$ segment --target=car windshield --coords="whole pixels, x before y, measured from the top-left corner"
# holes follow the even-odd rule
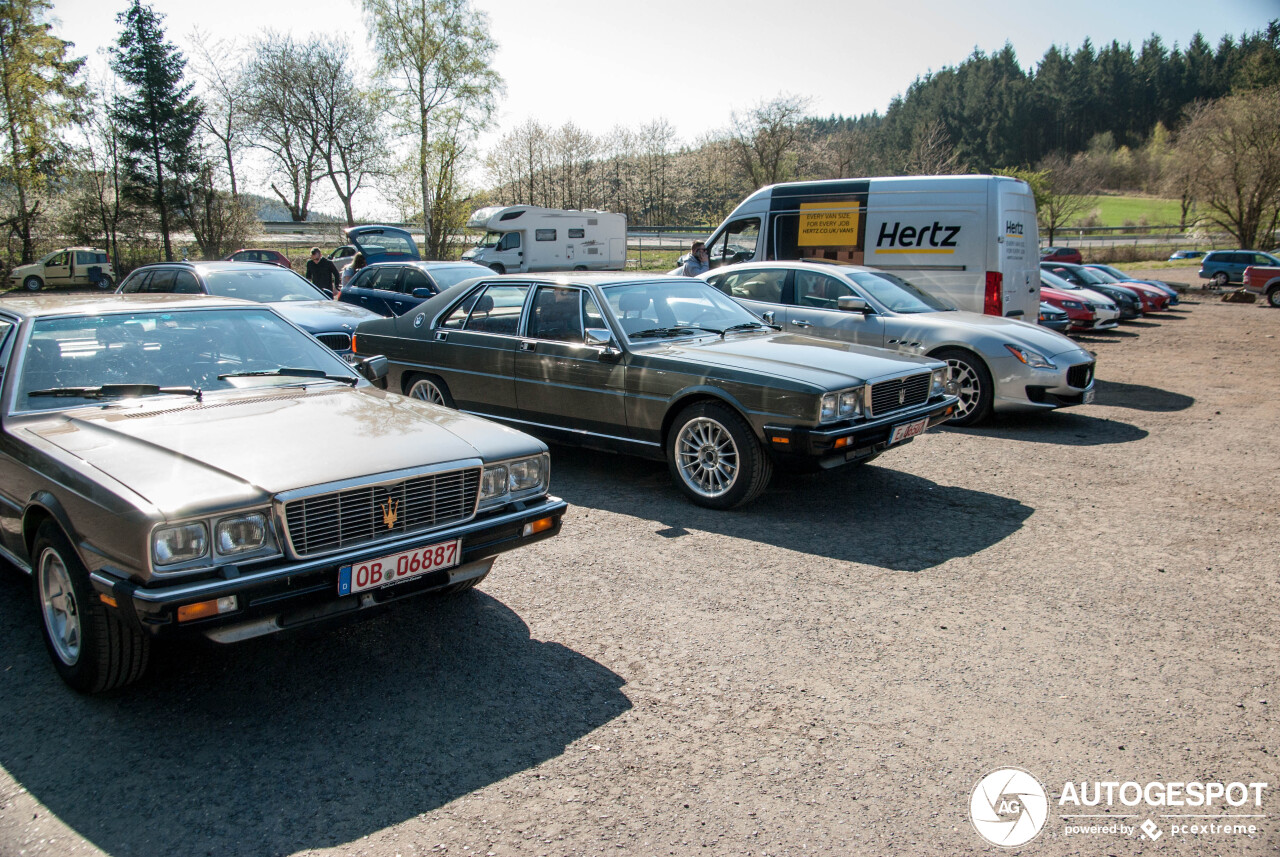
[[[447,289],[465,280],[490,273],[485,267],[477,265],[461,265],[448,267],[436,267],[429,269],[429,273],[441,290]]]
[[[1080,289],[1082,287],[1048,271],[1042,269],[1040,274],[1042,285],[1057,289],[1072,291]]]
[[[1119,278],[1106,271],[1091,268],[1087,269],[1087,273],[1096,279],[1099,284],[1112,284],[1120,282]]]
[[[729,329],[739,330],[768,329],[759,319],[723,293],[701,280],[673,277],[668,280],[654,281],[604,287],[603,291],[607,301],[629,340],[634,341],[671,337],[697,335],[708,332],[719,334]]]
[[[22,357],[14,411],[31,411],[83,406],[88,402],[111,404],[132,396],[194,395],[226,389],[297,384],[308,379],[329,378],[355,384],[358,376],[335,354],[267,309],[220,309],[158,310],[40,319],[34,322]]]
[[[892,274],[885,272],[857,272],[849,271],[844,274],[872,296],[877,301],[892,311],[900,313],[916,313],[954,310],[955,307]]]
[[[261,303],[325,300],[330,296],[317,289],[304,278],[290,270],[274,266],[256,266],[251,270],[217,270],[206,272],[204,277],[209,293],[218,296],[244,299]]]
[[[1083,280],[1085,285],[1100,284],[1104,284],[1112,281],[1109,279],[1104,279],[1104,275],[1098,272],[1082,267],[1073,268],[1073,274]]]

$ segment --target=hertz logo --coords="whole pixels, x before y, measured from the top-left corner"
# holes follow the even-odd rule
[[[1024,235],[1024,227],[1021,222],[1007,221],[1006,222],[1005,230],[1007,235],[1016,235],[1020,236]]]
[[[904,226],[897,221],[891,226],[887,223],[882,223],[876,243],[876,252],[884,253],[897,252],[953,253],[957,246],[956,239],[962,227],[951,225],[944,225],[936,221],[930,225],[918,227],[912,226]]]

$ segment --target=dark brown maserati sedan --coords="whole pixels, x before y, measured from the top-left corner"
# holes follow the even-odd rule
[[[368,358],[353,367],[265,305],[185,294],[5,299],[0,307],[0,555],[31,575],[47,648],[62,679],[81,692],[97,692],[127,684],[143,675],[153,638],[185,634],[232,642],[350,615],[426,591],[455,592],[472,587],[486,576],[497,554],[558,533],[565,503],[549,495],[549,460],[545,444],[519,431],[379,389],[371,383],[387,371],[384,358]]]
[[[492,275],[457,285],[400,317],[362,322],[355,335],[355,353],[386,355],[390,364],[387,380],[391,390],[506,422],[551,440],[667,460],[676,485],[695,503],[722,510],[753,500],[766,486],[774,467],[825,468],[866,461],[948,419],[958,407],[944,363],[885,350],[780,332],[702,280],[680,277],[573,274],[557,276]]]

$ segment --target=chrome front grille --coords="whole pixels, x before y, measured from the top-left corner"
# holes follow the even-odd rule
[[[285,520],[290,547],[296,556],[303,557],[400,537],[465,521],[474,516],[477,507],[481,468],[477,467],[414,477],[399,481],[360,487],[292,500],[285,504]]]
[[[871,416],[879,416],[925,403],[928,399],[931,383],[931,372],[886,381],[871,385]]]
[[[321,333],[314,335],[316,339],[326,346],[335,351],[340,352],[351,350],[351,338],[350,334],[344,333]]]
[[[1094,364],[1093,362],[1070,366],[1067,371],[1067,382],[1069,386],[1076,388],[1087,388],[1093,377]]]

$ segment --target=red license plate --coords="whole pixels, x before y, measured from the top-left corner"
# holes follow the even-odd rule
[[[459,563],[461,551],[460,540],[456,540],[430,545],[388,556],[340,567],[338,582],[338,595],[347,595],[407,580],[435,571],[452,567]]]
[[[923,433],[927,426],[928,420],[927,417],[908,423],[899,425],[894,428],[890,437],[889,444],[892,445]]]

